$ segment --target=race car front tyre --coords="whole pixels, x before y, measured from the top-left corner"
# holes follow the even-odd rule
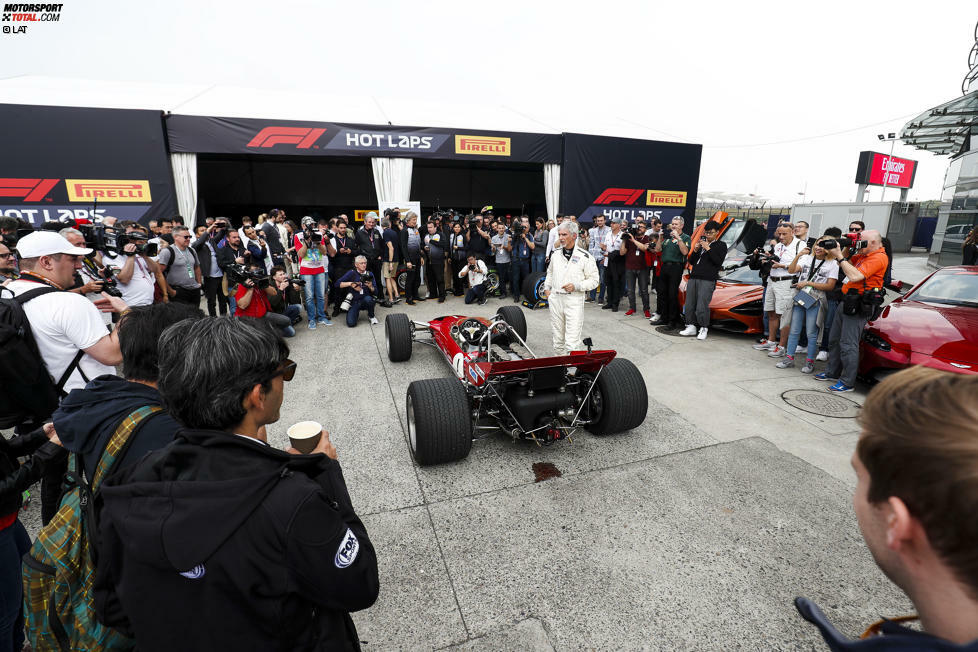
[[[406,406],[409,442],[412,454],[419,465],[425,466],[450,462],[465,458],[470,453],[472,442],[472,417],[470,413],[468,397],[462,384],[455,378],[437,378],[410,382],[407,392]]]
[[[523,295],[530,304],[535,304],[544,299],[541,295],[543,285],[546,278],[546,272],[533,272],[524,280],[522,289]]]
[[[585,427],[594,435],[604,435],[622,432],[635,428],[642,424],[646,418],[648,407],[648,392],[643,376],[632,362],[623,358],[615,358],[602,370],[588,400],[588,408],[596,420]]]
[[[525,316],[522,309],[517,305],[499,307],[497,311],[497,316],[501,318],[525,341],[527,336],[527,326]]]
[[[410,319],[405,313],[392,313],[385,318],[385,339],[388,356],[390,361],[395,362],[405,361],[411,358],[413,345]]]

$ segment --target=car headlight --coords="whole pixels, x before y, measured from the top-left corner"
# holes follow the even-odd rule
[[[869,345],[882,351],[887,352],[891,351],[891,345],[881,336],[869,331],[864,331],[863,336],[863,340]]]

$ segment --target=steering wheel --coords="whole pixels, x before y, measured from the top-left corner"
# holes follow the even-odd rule
[[[459,331],[463,339],[467,344],[476,345],[479,343],[487,329],[486,325],[477,319],[473,318],[469,318],[462,322],[459,327]]]

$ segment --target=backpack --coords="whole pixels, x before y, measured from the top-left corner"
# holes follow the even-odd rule
[[[100,485],[123,455],[138,428],[151,416],[164,410],[159,406],[144,406],[129,414],[117,427],[99,461],[90,486],[82,476],[77,455],[71,454],[65,481],[67,489],[58,511],[51,521],[43,528],[23,560],[22,576],[24,593],[23,609],[28,639],[35,650],[90,651],[118,651],[135,649],[135,641],[102,624],[96,619],[94,586],[97,549],[90,543],[97,530],[95,502]]]
[[[85,351],[80,350],[57,382],[52,379],[41,356],[22,305],[35,298],[59,290],[49,286],[43,286],[6,299],[0,291],[0,368],[16,370],[18,382],[8,383],[0,394],[0,430],[32,421],[38,425],[53,414],[64,394],[63,387],[80,362]]]

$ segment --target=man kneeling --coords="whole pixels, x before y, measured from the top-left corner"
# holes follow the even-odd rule
[[[346,320],[347,326],[352,328],[358,324],[360,309],[366,309],[371,325],[379,323],[375,316],[375,301],[374,294],[376,286],[376,282],[371,272],[367,270],[367,259],[363,256],[356,256],[354,269],[347,272],[334,284],[341,292],[345,290],[349,303]]]
[[[866,544],[883,573],[907,594],[917,610],[924,633],[907,629],[892,621],[883,621],[867,630],[881,638],[852,642],[832,626],[818,607],[803,597],[794,601],[803,617],[818,626],[831,650],[978,650],[978,481],[978,376],[953,374],[925,367],[913,367],[886,378],[867,397],[860,418],[863,427],[852,462],[858,479],[852,504]]]
[[[278,421],[286,382],[293,378],[297,365],[288,359],[289,349],[265,320],[218,317],[177,323],[162,334],[159,347],[159,391],[173,416],[184,425],[171,444],[146,456],[134,466],[110,477],[100,489],[103,504],[99,524],[99,556],[95,583],[98,620],[134,638],[140,651],[289,650],[359,650],[357,633],[349,612],[369,608],[378,597],[378,570],[374,549],[351,503],[335,450],[326,432],[310,455],[275,449],[267,444],[264,426]]]

